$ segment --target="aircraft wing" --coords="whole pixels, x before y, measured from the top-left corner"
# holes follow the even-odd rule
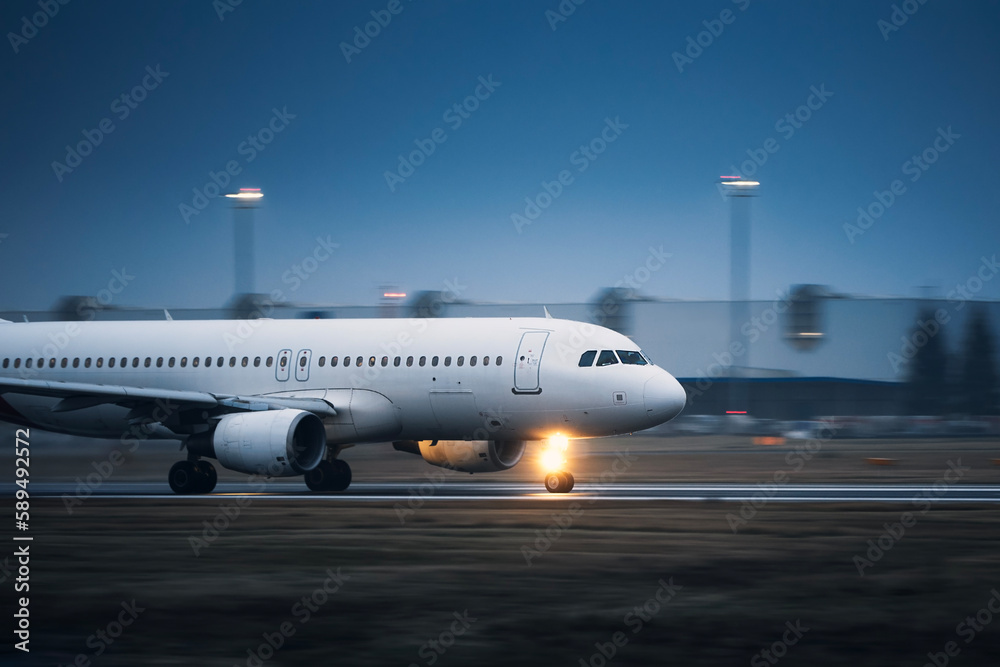
[[[180,409],[218,409],[222,412],[254,411],[280,409],[298,409],[311,412],[322,418],[335,416],[337,412],[329,402],[319,398],[270,396],[258,395],[242,396],[195,391],[71,382],[51,381],[10,378],[0,378],[0,394],[13,393],[44,396],[61,399],[52,408],[52,412],[68,412],[104,404],[115,404],[134,409],[155,406],[157,402],[174,404]]]

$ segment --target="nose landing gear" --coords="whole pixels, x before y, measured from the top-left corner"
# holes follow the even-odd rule
[[[575,479],[571,473],[560,471],[554,471],[546,474],[544,481],[546,489],[551,493],[567,493],[571,491],[575,483]]]

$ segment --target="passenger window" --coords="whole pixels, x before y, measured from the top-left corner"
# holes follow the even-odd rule
[[[199,357],[194,357],[192,360],[192,366],[194,367],[198,367],[199,365]]]
[[[282,356],[279,360],[279,364],[281,368],[282,369],[283,369],[287,366],[288,360],[286,356]]]
[[[15,369],[20,367],[21,362],[20,358],[16,358],[14,362],[14,367]]]
[[[483,361],[483,365],[488,367],[490,358],[489,356],[484,356]]]
[[[116,359],[112,356],[108,361],[109,368],[115,368]],[[67,359],[63,358],[61,362],[61,367],[65,368],[67,364]]]
[[[321,368],[325,366],[325,356],[320,356],[318,360],[318,366],[321,367]]]
[[[91,358],[87,357],[84,362],[84,366],[85,368],[89,368],[91,365]]]
[[[49,361],[49,366],[50,368],[54,368],[56,363],[56,359],[55,358],[51,358]]]
[[[175,361],[176,361],[175,357],[170,357],[168,361],[168,367],[173,368],[175,365]]]
[[[464,365],[464,356],[459,356],[456,361],[456,365],[460,367]]]
[[[299,363],[300,367],[304,369],[308,361],[308,355],[304,354],[300,357]]]
[[[383,356],[381,360],[381,366],[383,367],[387,367],[389,361],[388,356]]]
[[[98,368],[102,368],[103,366],[104,361],[102,357],[98,357],[96,361],[96,365]]]
[[[8,369],[10,361],[9,358],[4,358],[3,362],[2,363],[2,367],[6,369],[7,367]]]
[[[187,364],[187,357],[182,357],[180,361],[180,367],[184,368]]]
[[[408,367],[412,367],[414,359],[414,357],[412,356],[408,356],[406,362],[406,366]]]
[[[122,357],[120,361],[120,367],[124,368],[127,367],[128,362],[126,357]]]
[[[144,361],[144,366],[148,368],[149,367],[150,367],[152,362],[151,358],[147,357]]]
[[[374,367],[376,362],[376,358],[373,356],[372,355],[369,359],[369,365],[370,367]]]
[[[28,368],[32,368],[33,363],[33,359],[32,358],[28,358],[25,362],[25,367]],[[76,363],[74,367],[76,367],[77,364]]]
[[[249,362],[249,361],[248,357],[243,357],[241,361],[241,366],[245,368],[246,367],[248,366]]]
[[[256,368],[260,366],[261,360],[260,356],[256,356],[253,362],[253,366]]]
[[[267,368],[268,368],[272,367],[273,363],[273,357],[269,356],[267,359],[265,364]]]
[[[349,367],[351,364],[351,358],[350,356],[346,356],[344,357],[344,361],[343,363],[344,367]]]
[[[231,357],[229,363],[230,368],[235,367],[236,363],[236,359],[235,357]]]
[[[497,366],[501,366],[502,364],[502,356],[497,356],[495,361],[495,365]]]
[[[363,358],[362,356],[358,356],[356,360],[356,367],[361,367],[363,364]]]
[[[78,358],[74,358],[72,364],[73,368],[78,368],[80,363],[80,359]],[[30,367],[31,359],[27,359],[27,367],[31,368]]]
[[[68,359],[66,358],[62,358],[60,364],[61,368],[66,368],[68,364]],[[109,361],[109,365],[112,366],[114,365],[114,360],[112,357]]]
[[[332,356],[330,360],[330,364],[331,368],[335,367],[337,366],[339,361],[339,357],[337,356]]]
[[[224,357],[221,356],[217,358],[217,366],[222,367],[224,364]]]
[[[448,367],[449,366],[451,365],[452,359],[450,356],[446,356],[444,360],[444,366]]]
[[[477,358],[476,356],[472,356],[470,359],[470,366],[474,367],[477,363]]]
[[[394,358],[393,363],[394,367],[399,367],[401,363],[401,357],[398,356]]]
[[[602,350],[596,364],[598,367],[611,365],[619,363],[615,355],[613,351],[609,350]]]
[[[157,358],[156,365],[157,368],[161,368],[163,365],[163,359],[164,358],[161,357]]]
[[[419,366],[422,367],[426,365],[426,358],[425,356],[421,356],[419,360]]]
[[[439,357],[437,356],[433,356],[431,362],[431,366],[435,367],[438,365]]]
[[[204,365],[207,368],[212,366],[212,359],[210,356],[206,356],[205,360]]]
[[[590,350],[582,353],[579,363],[579,367],[588,367],[592,366],[594,361],[597,354],[597,350]]]
[[[623,364],[632,365],[647,365],[647,363],[639,351],[618,350],[617,353]]]

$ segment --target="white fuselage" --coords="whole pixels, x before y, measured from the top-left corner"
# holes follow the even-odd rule
[[[673,418],[684,408],[685,392],[668,372],[644,361],[580,367],[581,356],[589,350],[638,352],[638,346],[626,337],[596,325],[544,318],[494,318],[482,319],[271,320],[12,323],[0,324],[0,377],[37,381],[212,393],[217,396],[299,397],[326,401],[337,414],[323,417],[329,444],[400,440],[539,440],[557,433],[570,437],[604,436],[645,429]],[[122,400],[80,405],[52,411],[67,395],[22,394],[8,388],[0,399],[0,420],[71,434],[118,438],[135,424],[135,408]],[[183,437],[153,424],[151,437]],[[187,409],[185,424],[198,421],[198,411]],[[170,414],[170,401],[163,401],[161,412]]]

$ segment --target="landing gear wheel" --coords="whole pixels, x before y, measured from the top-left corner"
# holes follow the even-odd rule
[[[198,483],[196,493],[211,493],[215,488],[217,481],[217,472],[214,466],[209,461],[199,461],[194,464],[195,471],[198,476]]]
[[[545,477],[544,482],[546,489],[551,493],[567,493],[572,490],[575,483],[574,477],[570,473],[559,471],[548,473]]]
[[[338,492],[346,490],[349,486],[352,480],[352,472],[349,464],[345,461],[338,459],[332,460],[333,473],[333,477],[331,481],[331,485],[329,490]]]
[[[190,461],[179,461],[172,466],[168,474],[168,481],[171,488],[176,494],[190,494],[195,493],[201,478],[195,468],[195,464]]]
[[[323,460],[312,470],[305,474],[305,481],[308,488],[313,491],[320,492],[337,492],[345,490],[351,484],[352,474],[349,464],[339,459],[334,459],[333,461]]]

